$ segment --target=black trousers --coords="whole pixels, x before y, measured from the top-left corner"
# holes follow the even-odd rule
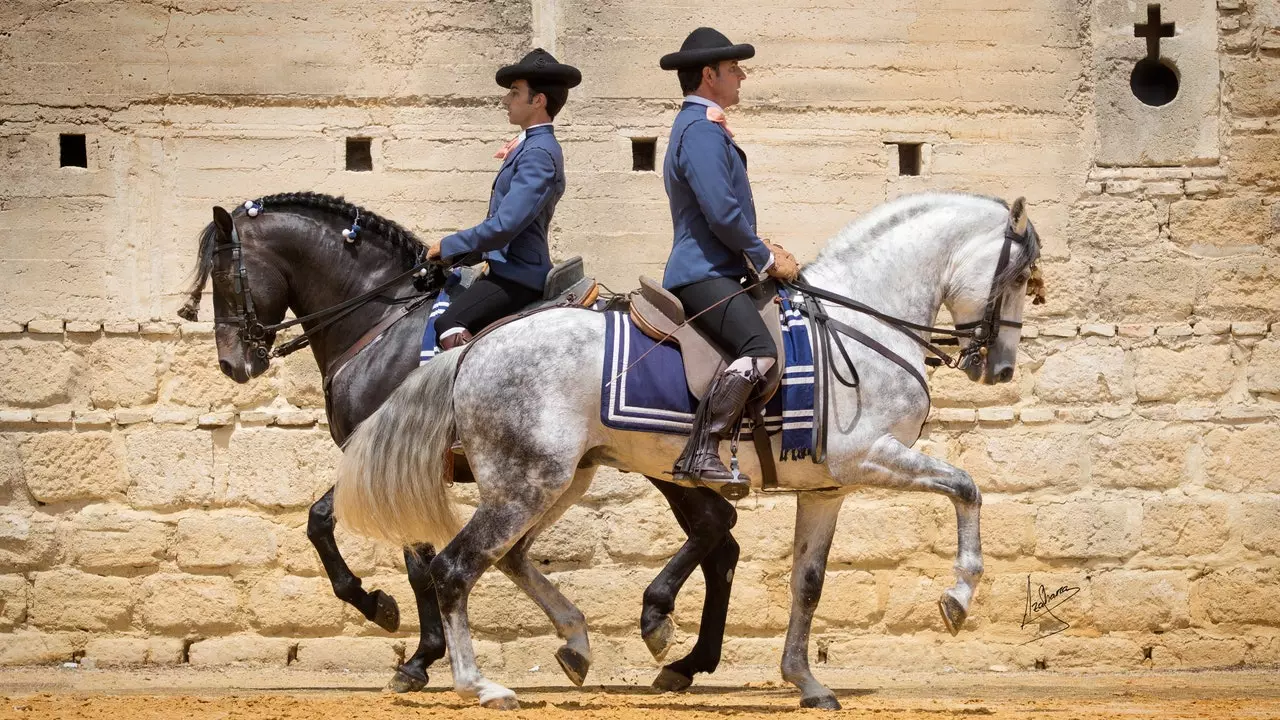
[[[437,337],[451,329],[461,327],[475,335],[490,324],[504,317],[515,313],[541,298],[541,292],[511,281],[488,274],[476,280],[472,285],[451,301],[450,305],[437,320],[435,325]]]
[[[688,317],[698,316],[691,321],[694,326],[705,333],[733,358],[748,357],[777,357],[777,348],[770,333],[748,293],[741,292],[742,286],[737,280],[729,278],[712,278],[675,288],[671,291],[681,300]],[[735,293],[739,293],[730,300],[716,304]]]

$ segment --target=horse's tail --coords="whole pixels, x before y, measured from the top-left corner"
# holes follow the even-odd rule
[[[372,416],[360,425],[348,440],[337,473],[334,510],[336,518],[346,527],[359,534],[401,545],[428,542],[440,549],[460,530],[461,522],[446,491],[445,458],[454,436],[453,385],[461,352],[445,352],[411,373]]]

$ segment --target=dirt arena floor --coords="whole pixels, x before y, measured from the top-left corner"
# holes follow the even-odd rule
[[[523,707],[505,717],[550,720],[562,718],[616,720],[754,718],[801,712],[809,716],[872,718],[879,720],[935,720],[951,717],[980,717],[998,720],[1071,718],[1172,719],[1280,718],[1280,672],[1155,673],[1100,675],[1021,673],[870,675],[824,669],[818,674],[834,688],[845,709],[834,713],[797,709],[798,693],[776,681],[759,681],[772,670],[761,668],[718,674],[683,694],[655,694],[644,686],[641,675],[622,675],[579,689],[564,686],[561,678],[528,676],[509,681],[516,687]],[[398,696],[382,690],[388,673],[303,671],[282,668],[217,670],[188,668],[121,671],[41,668],[0,670],[0,720],[171,720],[187,718],[229,720],[390,720],[428,718],[492,718],[496,713],[476,707],[440,685],[448,677],[434,677],[431,690]]]

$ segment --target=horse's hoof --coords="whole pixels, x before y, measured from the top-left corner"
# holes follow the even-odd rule
[[[805,708],[828,710],[839,710],[843,708],[834,695],[830,694],[802,698],[800,705]]]
[[[672,647],[672,638],[674,634],[674,623],[669,616],[665,616],[659,625],[648,633],[643,635],[644,642],[656,661],[662,661]]]
[[[693,682],[692,678],[684,675],[668,667],[664,667],[652,683],[651,687],[656,690],[663,692],[680,692],[685,690],[691,686]]]
[[[514,695],[503,695],[480,702],[481,706],[487,709],[496,710],[520,710],[519,702]]]
[[[393,597],[380,590],[375,590],[372,594],[375,601],[375,611],[372,619],[375,624],[388,632],[396,632],[400,625],[400,614],[397,603]]]
[[[404,693],[421,691],[426,687],[428,680],[427,676],[417,677],[398,668],[392,678],[388,685],[388,689],[392,692],[397,694]]]
[[[566,675],[576,686],[582,686],[590,667],[590,660],[571,648],[564,646],[556,651],[555,658]]]
[[[967,612],[959,601],[946,592],[944,592],[938,603],[946,627],[952,636],[956,636],[967,618]]]

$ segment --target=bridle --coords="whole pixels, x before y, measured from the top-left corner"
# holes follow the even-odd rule
[[[233,217],[229,242],[215,245],[212,253],[230,252],[233,266],[230,270],[235,315],[214,319],[215,325],[237,325],[239,340],[249,347],[254,355],[263,360],[286,356],[309,345],[311,338],[410,277],[424,277],[426,269],[431,265],[421,253],[414,266],[367,292],[311,314],[273,324],[264,324],[259,320],[250,288],[243,247]],[[319,320],[317,324],[291,340],[275,348],[271,347],[278,331],[304,323]],[[422,292],[406,298],[396,298],[395,301],[405,301],[422,296]]]

